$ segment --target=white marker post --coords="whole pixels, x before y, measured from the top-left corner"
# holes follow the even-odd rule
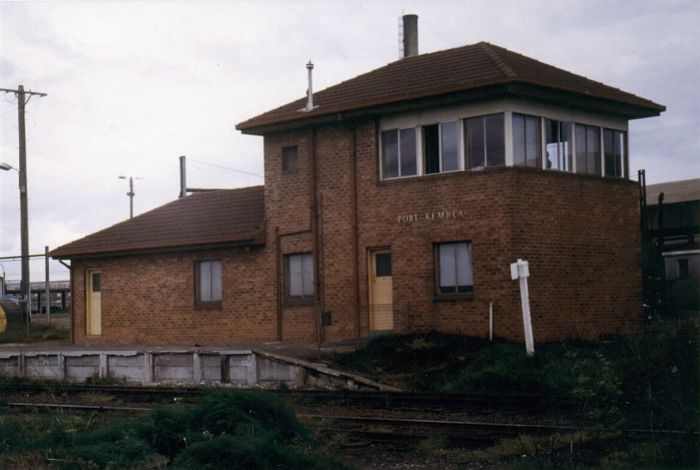
[[[529,267],[528,262],[521,259],[518,259],[516,263],[511,263],[511,276],[513,280],[519,279],[520,285],[521,300],[526,351],[528,356],[534,355],[534,343],[530,311],[528,287],[527,279],[529,276]]]

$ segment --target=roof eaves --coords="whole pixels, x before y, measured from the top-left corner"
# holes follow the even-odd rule
[[[68,245],[60,247],[48,253],[54,259],[75,259],[89,257],[112,256],[120,256],[126,254],[138,254],[146,252],[152,253],[178,251],[186,248],[193,250],[224,246],[249,246],[265,244],[265,230],[263,228],[238,234],[237,236],[213,237],[206,239],[201,238],[160,243],[148,243],[116,244],[112,246],[99,246],[88,248],[82,248],[73,249]]]

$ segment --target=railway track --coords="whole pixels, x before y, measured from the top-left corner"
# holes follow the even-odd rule
[[[483,411],[496,410],[502,412],[527,413],[535,413],[549,409],[570,409],[576,405],[569,400],[555,397],[529,396],[502,396],[422,393],[418,392],[394,392],[310,390],[267,390],[283,399],[306,405],[337,405],[387,409],[452,410],[478,409]],[[10,383],[0,385],[0,396],[25,395],[47,393],[68,396],[87,393],[109,395],[119,399],[142,403],[169,403],[173,401],[194,402],[204,393],[215,388],[199,387],[160,386],[156,387],[113,385],[52,383]]]
[[[342,434],[348,438],[371,442],[396,443],[410,443],[414,444],[429,438],[437,438],[446,439],[450,444],[465,447],[477,447],[492,444],[501,439],[521,435],[567,434],[578,432],[602,432],[597,428],[593,429],[582,425],[556,425],[532,423],[528,424],[504,422],[462,421],[439,419],[413,419],[393,417],[330,415],[299,413],[298,418],[310,427],[325,434],[332,433]],[[151,411],[154,407],[132,406],[94,405],[72,403],[5,402],[0,405],[21,410],[41,410],[64,409],[82,412],[100,412],[143,413]],[[688,434],[684,431],[670,430],[626,429],[621,432],[631,437],[660,438]]]

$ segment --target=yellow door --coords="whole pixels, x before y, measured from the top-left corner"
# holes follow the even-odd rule
[[[87,282],[87,335],[101,335],[101,271],[88,271]]]
[[[393,306],[392,271],[391,251],[386,250],[379,251],[371,251],[369,258],[370,324],[370,331],[385,331],[394,329]]]

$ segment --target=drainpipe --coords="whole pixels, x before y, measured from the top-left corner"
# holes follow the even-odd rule
[[[283,341],[282,309],[282,305],[281,268],[281,238],[279,232],[279,228],[278,225],[275,229],[276,262],[276,280],[277,302],[277,341]]]
[[[309,131],[308,137],[309,153],[309,188],[310,216],[313,254],[314,282],[314,322],[316,331],[316,335],[319,348],[322,342],[321,309],[320,294],[319,261],[318,238],[317,202],[316,181],[316,163],[315,140],[315,128],[312,126]]]
[[[353,262],[352,266],[353,272],[354,295],[355,301],[355,319],[354,332],[356,338],[360,338],[360,304],[359,273],[359,263],[358,259],[359,255],[358,227],[357,180],[357,141],[356,126],[351,129],[352,134],[351,145],[351,190],[352,212],[351,228],[352,236],[352,256]]]

